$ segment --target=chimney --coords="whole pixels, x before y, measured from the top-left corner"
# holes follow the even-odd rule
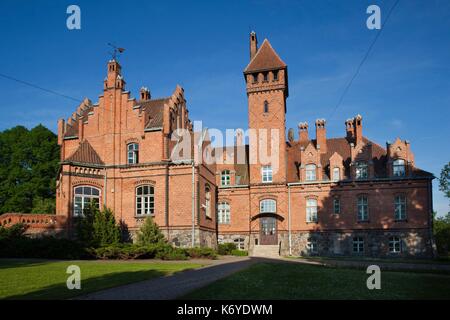
[[[119,63],[115,60],[113,59],[108,62],[107,69],[107,75],[105,83],[105,89],[110,88],[114,88],[120,84],[122,84],[119,82],[124,82],[121,76],[121,67]]]
[[[327,151],[326,131],[325,124],[326,123],[325,119],[317,119],[315,123],[316,129],[316,143],[319,147],[321,153],[326,153]]]
[[[362,116],[358,114],[354,119],[354,128],[355,140],[355,144],[357,145],[361,142],[362,142],[363,135],[362,134]]]
[[[142,101],[146,100],[150,100],[151,98],[150,90],[146,87],[142,87],[140,90],[140,100]]]
[[[258,46],[256,33],[253,30],[250,34],[250,61],[255,56],[258,50]]]
[[[309,141],[308,134],[308,123],[306,122],[301,122],[298,124],[299,134],[299,141],[300,143]]]
[[[291,128],[289,128],[288,133],[288,140],[291,144],[294,140],[294,130]]]
[[[346,137],[349,142],[353,142],[354,136],[355,138],[354,131],[354,120],[352,117],[351,119],[347,119],[345,122],[346,130]]]

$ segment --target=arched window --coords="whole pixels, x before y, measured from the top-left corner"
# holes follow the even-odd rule
[[[263,75],[263,81],[266,81],[264,82],[268,81],[268,72],[264,72]]]
[[[268,113],[269,111],[269,105],[268,101],[264,101],[264,106],[263,111],[264,113]]]
[[[315,181],[316,179],[316,165],[312,164],[308,164],[307,166],[306,164],[306,181]]]
[[[230,205],[226,202],[220,202],[218,206],[218,223],[221,224],[229,224],[230,222]]]
[[[273,80],[276,81],[278,80],[278,70],[274,70],[276,71],[273,71]]]
[[[306,202],[306,222],[317,222],[317,207],[318,207],[316,199],[307,199]]]
[[[211,218],[211,195],[210,188],[207,184],[205,187],[205,214],[207,218]]]
[[[230,177],[230,171],[228,170],[223,170],[221,173],[221,184],[222,186],[226,186],[230,185],[231,180]]]
[[[355,171],[356,175],[356,179],[364,179],[368,178],[368,167],[367,163],[363,161],[360,161],[356,163],[356,167]]]
[[[395,197],[395,220],[405,220],[406,218],[406,196],[402,195],[398,195],[396,196]]]
[[[131,143],[127,145],[127,154],[128,164],[137,164],[139,160],[139,156],[138,158],[139,152],[139,145],[136,143]]]
[[[257,83],[258,81],[258,74],[256,73],[252,75],[253,77],[253,83]]]
[[[332,179],[335,181],[339,181],[340,179],[340,169],[339,167],[335,167],[334,169],[333,167]]]
[[[100,195],[100,189],[90,186],[78,186],[74,188],[74,201],[73,212],[74,216],[82,216],[85,209],[88,209],[91,203],[95,205],[99,209]]]
[[[272,199],[265,199],[260,201],[260,213],[275,213],[276,211],[276,201]]]
[[[389,252],[392,253],[400,253],[402,249],[401,240],[400,238],[396,236],[393,236],[389,238]]]
[[[153,215],[154,213],[154,187],[150,185],[141,185],[143,186],[138,186],[136,189],[136,214],[137,216],[142,215]]]
[[[393,161],[393,175],[398,177],[405,176],[406,172],[405,165],[405,160],[401,159],[397,159]]]

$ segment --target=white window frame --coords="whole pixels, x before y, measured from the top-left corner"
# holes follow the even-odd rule
[[[127,144],[127,163],[130,164],[137,164],[139,160],[139,144],[134,142],[132,143]]]
[[[136,201],[135,208],[135,216],[153,216],[155,213],[155,208],[154,185],[140,185],[136,187],[135,192]],[[139,195],[139,189],[143,190]],[[145,193],[146,189],[149,192]]]
[[[207,218],[211,218],[211,190],[209,186],[207,184],[205,187],[205,215]]]
[[[262,166],[261,169],[262,182],[265,183],[271,183],[273,180],[273,175],[272,166],[268,165],[264,165],[266,166]]]
[[[395,236],[391,236],[390,238],[389,236],[389,253],[401,253],[402,251],[402,241],[399,237]]]
[[[357,215],[358,221],[368,221],[369,219],[369,205],[368,196],[366,195],[359,195],[357,198]]]
[[[231,183],[231,177],[230,170],[223,170],[221,173],[221,186],[229,186]]]
[[[356,162],[355,169],[355,173],[356,179],[367,179],[368,177],[368,164],[364,161],[358,161],[360,162]]]
[[[221,224],[230,224],[231,220],[231,212],[229,203],[225,202],[222,202],[218,204],[218,223]]]
[[[352,249],[353,253],[364,253],[364,239],[361,237],[353,237]],[[356,251],[355,249],[356,247]]]
[[[272,199],[264,199],[260,201],[260,213],[276,213],[276,209],[277,205],[276,200]]]
[[[406,174],[406,163],[404,159],[395,159],[393,162],[393,175],[396,177],[404,177]]]
[[[245,250],[245,238],[239,237],[241,238],[235,238],[233,241],[233,242],[236,246],[237,249],[243,251],[241,250]]]
[[[307,200],[306,198],[306,222],[308,223],[317,222],[318,220],[318,213],[317,215],[318,209],[318,203],[317,199],[312,198],[308,198]]]
[[[339,181],[340,179],[340,168],[338,167],[334,167],[332,173],[332,177],[333,181]]]
[[[317,179],[317,166],[314,164],[309,164],[305,166],[305,180],[308,181],[316,181]]]
[[[311,238],[309,238],[306,245],[307,250],[309,254],[314,254],[318,253],[318,246],[317,239]]]
[[[95,200],[97,204],[97,208],[100,208],[100,199],[101,191],[99,188],[88,185],[78,185],[74,187],[73,206],[73,216],[78,217],[83,216],[83,211],[88,208],[91,202]],[[80,192],[81,189],[81,194]]]
[[[405,195],[396,195],[394,201],[394,208],[395,206],[394,215],[395,220],[399,221],[402,220],[406,220],[407,216],[407,199]]]

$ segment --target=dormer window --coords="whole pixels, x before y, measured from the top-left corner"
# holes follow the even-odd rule
[[[263,110],[264,113],[268,113],[269,111],[269,103],[266,101],[264,101],[264,105]]]
[[[127,145],[127,160],[128,164],[137,164],[139,159],[138,157],[139,151],[139,145],[136,143],[131,143]]]
[[[356,179],[367,179],[368,177],[368,166],[366,162],[360,161],[356,163],[356,170],[355,168]]]
[[[316,179],[316,165],[312,164],[308,164],[307,166],[306,164],[306,181],[315,181]]]
[[[223,170],[221,173],[221,185],[224,186],[229,186],[231,181],[230,172],[230,170]]]
[[[333,181],[339,181],[340,179],[340,169],[339,167],[335,167],[333,168],[332,177]]]
[[[405,176],[406,172],[405,164],[405,160],[401,159],[395,159],[393,163],[393,175],[397,177],[401,177]]]

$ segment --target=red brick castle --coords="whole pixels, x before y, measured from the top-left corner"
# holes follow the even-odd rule
[[[191,149],[201,153],[209,144],[207,131],[196,133],[190,120],[183,89],[178,86],[169,97],[154,99],[147,88],[141,88],[139,99],[132,98],[126,88],[120,65],[116,60],[109,61],[102,92],[96,104],[86,99],[69,118],[58,122],[58,137],[61,148],[61,165],[58,179],[56,201],[57,217],[64,217],[66,231],[73,235],[72,218],[82,214],[84,208],[91,202],[111,208],[120,222],[134,234],[146,216],[152,216],[172,243],[178,246],[216,246],[218,242],[231,242],[255,255],[269,249],[281,254],[306,255],[432,256],[432,174],[416,168],[410,142],[397,139],[384,148],[363,135],[362,117],[358,115],[345,121],[345,137],[327,138],[326,121],[319,118],[315,123],[315,139],[310,138],[306,121],[298,125],[298,139],[292,129],[285,129],[288,92],[287,66],[266,39],[259,48],[255,32],[250,33],[250,61],[244,71],[248,102],[248,128],[256,131],[256,138],[248,143],[228,149],[224,158],[235,159],[229,163],[209,164],[194,162],[193,155],[181,161],[171,157],[175,146],[173,135],[177,129],[186,129],[192,138]],[[264,139],[261,132],[278,132],[280,140],[268,139],[268,149],[277,151],[276,165],[253,159]],[[238,162],[238,152],[244,155]]]

